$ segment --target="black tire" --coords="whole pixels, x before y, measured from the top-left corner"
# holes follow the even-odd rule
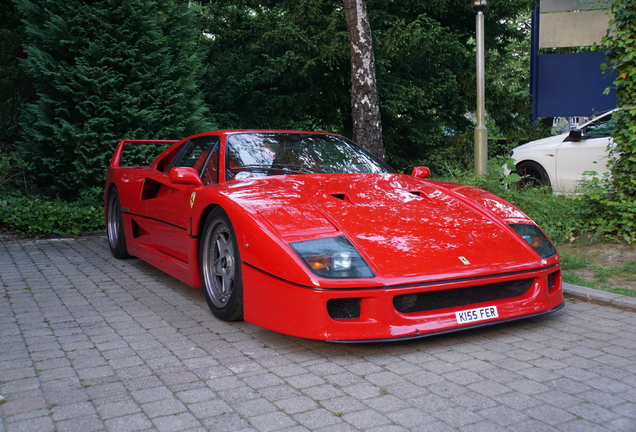
[[[201,235],[201,240],[199,246],[200,270],[206,300],[210,309],[215,316],[224,321],[237,321],[243,319],[243,296],[241,263],[236,235],[228,216],[222,209],[216,208],[206,218]]]
[[[108,240],[112,255],[116,258],[121,259],[130,257],[127,248],[122,216],[120,199],[116,188],[112,188],[109,195],[107,219],[106,227]]]
[[[516,167],[516,173],[522,177],[519,183],[520,188],[543,187],[550,187],[551,185],[550,180],[544,168],[540,164],[529,161],[519,163]]]

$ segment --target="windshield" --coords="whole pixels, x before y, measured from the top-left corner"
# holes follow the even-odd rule
[[[240,133],[229,136],[227,143],[227,155],[228,179],[234,178],[238,179],[259,176],[289,174],[331,173],[396,173],[393,169],[344,137],[338,135],[303,133],[268,133]]]

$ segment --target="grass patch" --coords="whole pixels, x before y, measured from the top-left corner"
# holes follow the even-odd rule
[[[602,265],[595,264],[592,260],[586,257],[567,253],[561,253],[561,262],[564,282],[572,284],[601,290],[613,293],[632,297],[636,297],[636,289],[632,289],[624,287],[626,285],[636,285],[636,260],[630,260],[621,264],[615,265],[610,265],[606,263]]]
[[[563,271],[562,278],[563,278],[563,282],[571,284],[590,288],[594,288],[590,282],[584,278],[573,272]]]
[[[581,269],[586,268],[592,265],[591,261],[584,257],[576,256],[565,253],[561,255],[561,264],[562,270],[570,270]]]

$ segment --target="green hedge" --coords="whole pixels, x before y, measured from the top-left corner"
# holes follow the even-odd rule
[[[0,190],[0,228],[11,233],[31,236],[52,235],[77,235],[104,230],[104,212],[103,205],[96,198],[102,194],[98,187],[84,193],[78,201],[71,203],[36,195],[25,195],[19,192],[5,189]]]

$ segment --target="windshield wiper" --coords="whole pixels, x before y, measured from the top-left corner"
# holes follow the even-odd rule
[[[310,167],[301,165],[279,164],[275,164],[271,167],[283,169],[287,172],[306,173],[327,173],[327,172],[319,168]]]
[[[254,164],[250,164],[246,165],[242,165],[234,167],[230,167],[229,170],[234,171],[239,171],[243,170],[268,172],[275,171],[281,171],[284,173],[297,173],[301,174],[316,173],[326,173],[326,171],[320,169],[297,165],[279,164],[268,165]]]

